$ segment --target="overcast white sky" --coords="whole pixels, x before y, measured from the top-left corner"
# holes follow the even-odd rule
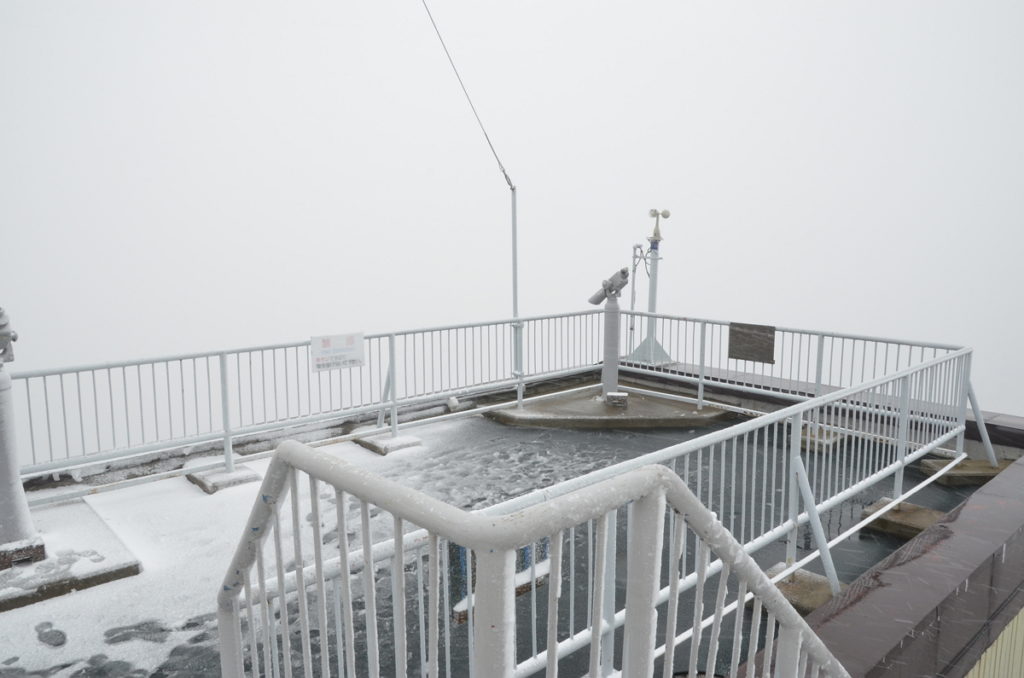
[[[1024,3],[993,0],[755,3],[433,0],[431,7],[520,196],[521,311],[525,315],[582,309],[601,279],[629,261],[631,245],[649,233],[651,206],[673,210],[666,223],[659,310],[684,315],[969,344],[975,347],[975,381],[982,407],[1024,415],[1021,290],[1024,286]],[[0,300],[20,334],[15,370],[301,339],[313,334],[384,330],[507,317],[511,310],[508,194],[418,0],[359,2],[168,1],[64,2],[0,0]]]

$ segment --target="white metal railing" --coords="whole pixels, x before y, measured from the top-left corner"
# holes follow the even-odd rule
[[[669,677],[678,651],[691,674],[726,669],[735,676],[742,664],[780,676],[848,675],[737,541],[675,474],[661,466],[645,466],[502,516],[469,513],[345,463],[327,453],[288,441],[278,448],[218,597],[222,669],[225,676],[306,674],[374,677],[384,674],[511,676],[537,672],[606,675],[618,646],[622,655],[622,676],[650,676],[659,656]],[[628,550],[621,640],[614,632],[616,596],[608,568],[614,562],[617,516],[624,515]],[[533,607],[516,600],[516,553],[547,541],[545,597],[541,598],[537,558],[524,571]],[[451,620],[453,576],[449,545],[467,549],[465,580],[468,620],[462,629]],[[389,571],[363,566],[361,576],[349,576],[349,551],[362,552],[364,563],[372,561],[372,544],[390,533],[393,545]],[[325,548],[335,550],[342,564],[339,576],[330,578],[323,567]],[[409,553],[404,543],[418,527],[427,533]],[[592,556],[584,570],[572,551],[586,548]],[[742,610],[751,598],[754,606],[749,629]]]
[[[880,481],[892,476],[897,501],[903,498],[903,471],[909,463],[945,445],[962,443],[970,351],[962,349],[855,387],[839,390],[730,427],[500,504],[485,511],[488,516],[507,514],[550,502],[573,492],[627,474],[647,463],[665,463],[682,477],[702,504],[722,517],[722,524],[738,539],[747,553],[754,553],[782,538],[786,539],[786,562],[795,563],[798,527],[808,524],[834,588],[837,584],[820,515]],[[569,556],[567,619],[561,622],[566,637],[557,644],[559,662],[594,644],[587,623],[593,613],[595,571],[599,566],[608,582],[615,581],[615,552],[619,529],[606,530],[602,549],[595,544],[596,525],[570,527],[564,544]],[[342,556],[305,566],[310,578],[318,567],[328,581],[343,580],[352,567],[387,568],[425,548],[430,538],[426,532],[414,529],[397,540],[377,525],[371,538],[368,521],[361,546]],[[606,637],[627,622],[624,601],[612,597],[601,601],[603,632]],[[536,627],[517,636],[534,638],[517,665],[520,676],[544,667],[545,656],[537,644]],[[544,615],[544,602],[537,600],[535,587],[520,614],[534,626]],[[700,577],[691,553],[691,568],[684,567],[680,591],[689,591]],[[656,595],[659,605],[674,598],[670,582],[663,583]],[[678,642],[700,637],[699,627],[678,636]],[[577,595],[575,581],[590,582],[587,595]],[[720,574],[721,562],[711,563],[704,577]],[[671,646],[663,644],[655,653],[668,653]],[[612,660],[607,655],[600,661],[605,665]],[[590,600],[583,609],[579,600]]]
[[[951,345],[777,327],[773,330],[772,361],[743,360],[730,357],[730,322],[635,312],[623,312],[622,342],[625,364],[660,373],[667,377],[700,386],[702,399],[704,385],[715,385],[742,392],[769,393],[783,398],[804,399],[870,381],[948,354],[961,348]],[[667,355],[638,351],[639,339],[653,338]]]
[[[445,395],[478,393],[493,389],[513,388],[532,381],[592,370],[599,361],[600,311],[584,312],[431,328],[365,336],[363,366],[323,372],[310,371],[309,341],[49,370],[22,371],[12,374],[18,439],[22,443],[21,476],[41,475],[170,448],[223,442],[226,464],[231,465],[233,440],[240,436],[370,413],[389,414],[394,425],[398,408],[435,400]]]
[[[436,400],[442,396],[515,388],[531,381],[593,370],[601,363],[602,312],[594,311],[431,328],[365,336],[363,367],[311,373],[308,341],[48,370],[23,371],[12,374],[22,477],[69,470],[158,450],[222,442],[226,464],[231,465],[233,440],[241,436],[371,413],[388,414],[396,426],[398,408]],[[627,348],[637,332],[654,336],[671,356],[670,362],[625,361],[624,371],[642,370],[696,385],[701,403],[705,384],[802,399],[886,375],[956,350],[946,345],[777,328],[774,364],[728,359],[728,322],[627,313],[623,328]]]

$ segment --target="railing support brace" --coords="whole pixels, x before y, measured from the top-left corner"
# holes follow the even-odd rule
[[[797,455],[794,460],[795,474],[809,519],[809,524],[812,530],[830,586],[833,595],[839,595],[840,587],[834,564],[831,557],[827,538],[824,531],[805,469],[801,458]]]
[[[998,466],[994,450],[987,429],[982,411],[978,404],[972,385],[968,381],[968,397],[977,426],[985,449],[988,460],[993,468]]]
[[[799,511],[797,492],[802,496],[805,508],[808,514],[809,521],[833,595],[837,595],[840,591],[838,578],[831,556],[828,544],[803,462],[800,455],[803,420],[803,413],[798,413],[791,418],[792,430],[790,440],[790,478],[789,511],[790,519],[795,521]],[[797,528],[793,527],[787,540],[787,567],[796,562],[796,540]]]

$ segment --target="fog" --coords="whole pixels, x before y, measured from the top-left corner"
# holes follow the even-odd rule
[[[974,383],[983,408],[1024,415],[1021,306],[1024,198],[1024,4],[990,1],[643,3],[434,0],[430,6],[519,197],[520,311],[527,315],[583,309],[602,278],[630,262],[631,247],[650,233],[649,208],[671,209],[664,232],[659,311],[682,315],[973,345]],[[0,2],[0,300],[18,333],[16,370],[299,340],[315,334],[389,330],[511,316],[509,192],[419,2],[139,2]]]

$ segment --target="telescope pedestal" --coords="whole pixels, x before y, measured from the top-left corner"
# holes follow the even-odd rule
[[[0,363],[0,571],[20,562],[34,562],[45,558],[45,547],[33,525],[23,487],[20,478],[15,440],[11,379]]]

